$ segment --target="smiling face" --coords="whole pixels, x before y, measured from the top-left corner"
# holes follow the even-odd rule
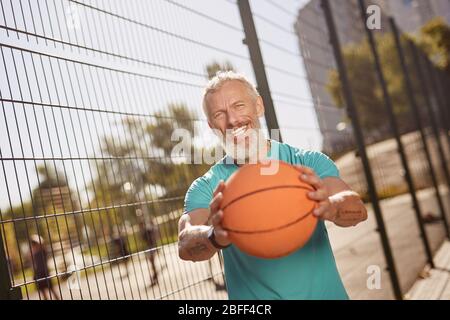
[[[238,80],[230,80],[223,83],[220,87],[213,91],[208,93],[205,98],[205,111],[207,115],[209,126],[213,129],[219,131],[222,137],[222,143],[228,155],[238,160],[244,160],[249,158],[258,148],[257,140],[250,138],[256,135],[259,138],[261,126],[259,118],[264,115],[264,105],[261,97],[254,94],[246,84]]]

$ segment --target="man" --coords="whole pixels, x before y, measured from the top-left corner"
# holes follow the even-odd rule
[[[114,259],[118,259],[113,263],[118,265],[119,271],[119,277],[128,277],[128,262],[130,257],[130,253],[128,249],[127,242],[127,234],[125,229],[122,231],[117,228],[113,233],[111,240],[112,250]],[[122,276],[120,267],[122,264],[125,268],[125,274]]]
[[[209,260],[221,249],[223,253],[227,288],[230,299],[347,299],[348,297],[338,272],[325,227],[324,220],[330,221],[341,227],[354,226],[367,218],[367,212],[359,196],[341,179],[334,163],[322,153],[302,150],[271,140],[253,143],[246,138],[248,131],[261,129],[259,118],[264,115],[264,104],[255,87],[244,76],[231,72],[221,72],[209,82],[204,94],[204,110],[211,128],[225,136],[224,145],[227,155],[223,160],[218,162],[203,176],[193,182],[185,197],[185,213],[179,220],[179,255],[182,260],[197,261]],[[278,159],[297,166],[299,173],[299,179],[314,186],[315,192],[308,193],[309,198],[317,201],[319,205],[313,214],[320,219],[313,236],[304,247],[286,257],[275,259],[261,259],[246,254],[230,243],[227,232],[220,227],[223,213],[219,208],[225,186],[224,181],[234,172],[239,169],[239,164],[255,155],[265,155],[267,159]],[[253,149],[262,145],[262,151]],[[225,134],[231,132],[231,139]]]
[[[43,295],[44,300],[54,299],[57,300],[61,300],[57,291],[53,286],[50,275],[47,262],[47,251],[45,247],[43,238],[35,234],[30,237],[31,246],[32,264],[33,262],[34,279],[39,293]]]
[[[153,273],[151,280],[151,286],[158,285],[158,272],[156,267],[156,263],[155,259],[158,252],[157,243],[158,232],[158,228],[151,222],[147,224],[143,217],[139,224],[141,232],[141,236],[145,243],[147,244],[146,249],[147,250],[146,255],[147,261],[149,261],[152,267]]]

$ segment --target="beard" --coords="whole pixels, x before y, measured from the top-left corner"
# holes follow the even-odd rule
[[[231,157],[238,165],[249,164],[255,164],[266,158],[268,150],[267,142],[267,138],[264,131],[261,129],[256,129],[250,128],[238,136],[231,130],[227,130],[225,138],[221,140],[221,144],[227,155]]]

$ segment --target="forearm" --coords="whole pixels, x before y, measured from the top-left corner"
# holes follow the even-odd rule
[[[350,191],[343,191],[329,197],[330,201],[335,209],[335,217],[333,221],[335,224],[341,227],[348,227],[355,226],[359,223],[367,219],[367,211],[364,205],[359,196],[356,192]]]
[[[209,226],[201,225],[193,225],[186,228],[180,232],[179,237],[179,255],[181,259],[191,261],[203,261],[208,260],[216,254],[218,250],[213,246],[208,238],[208,234]]]

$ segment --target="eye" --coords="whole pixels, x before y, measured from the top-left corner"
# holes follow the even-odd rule
[[[214,115],[215,120],[216,119],[221,117],[225,114],[224,113],[223,111],[218,111],[220,112],[216,112]]]

